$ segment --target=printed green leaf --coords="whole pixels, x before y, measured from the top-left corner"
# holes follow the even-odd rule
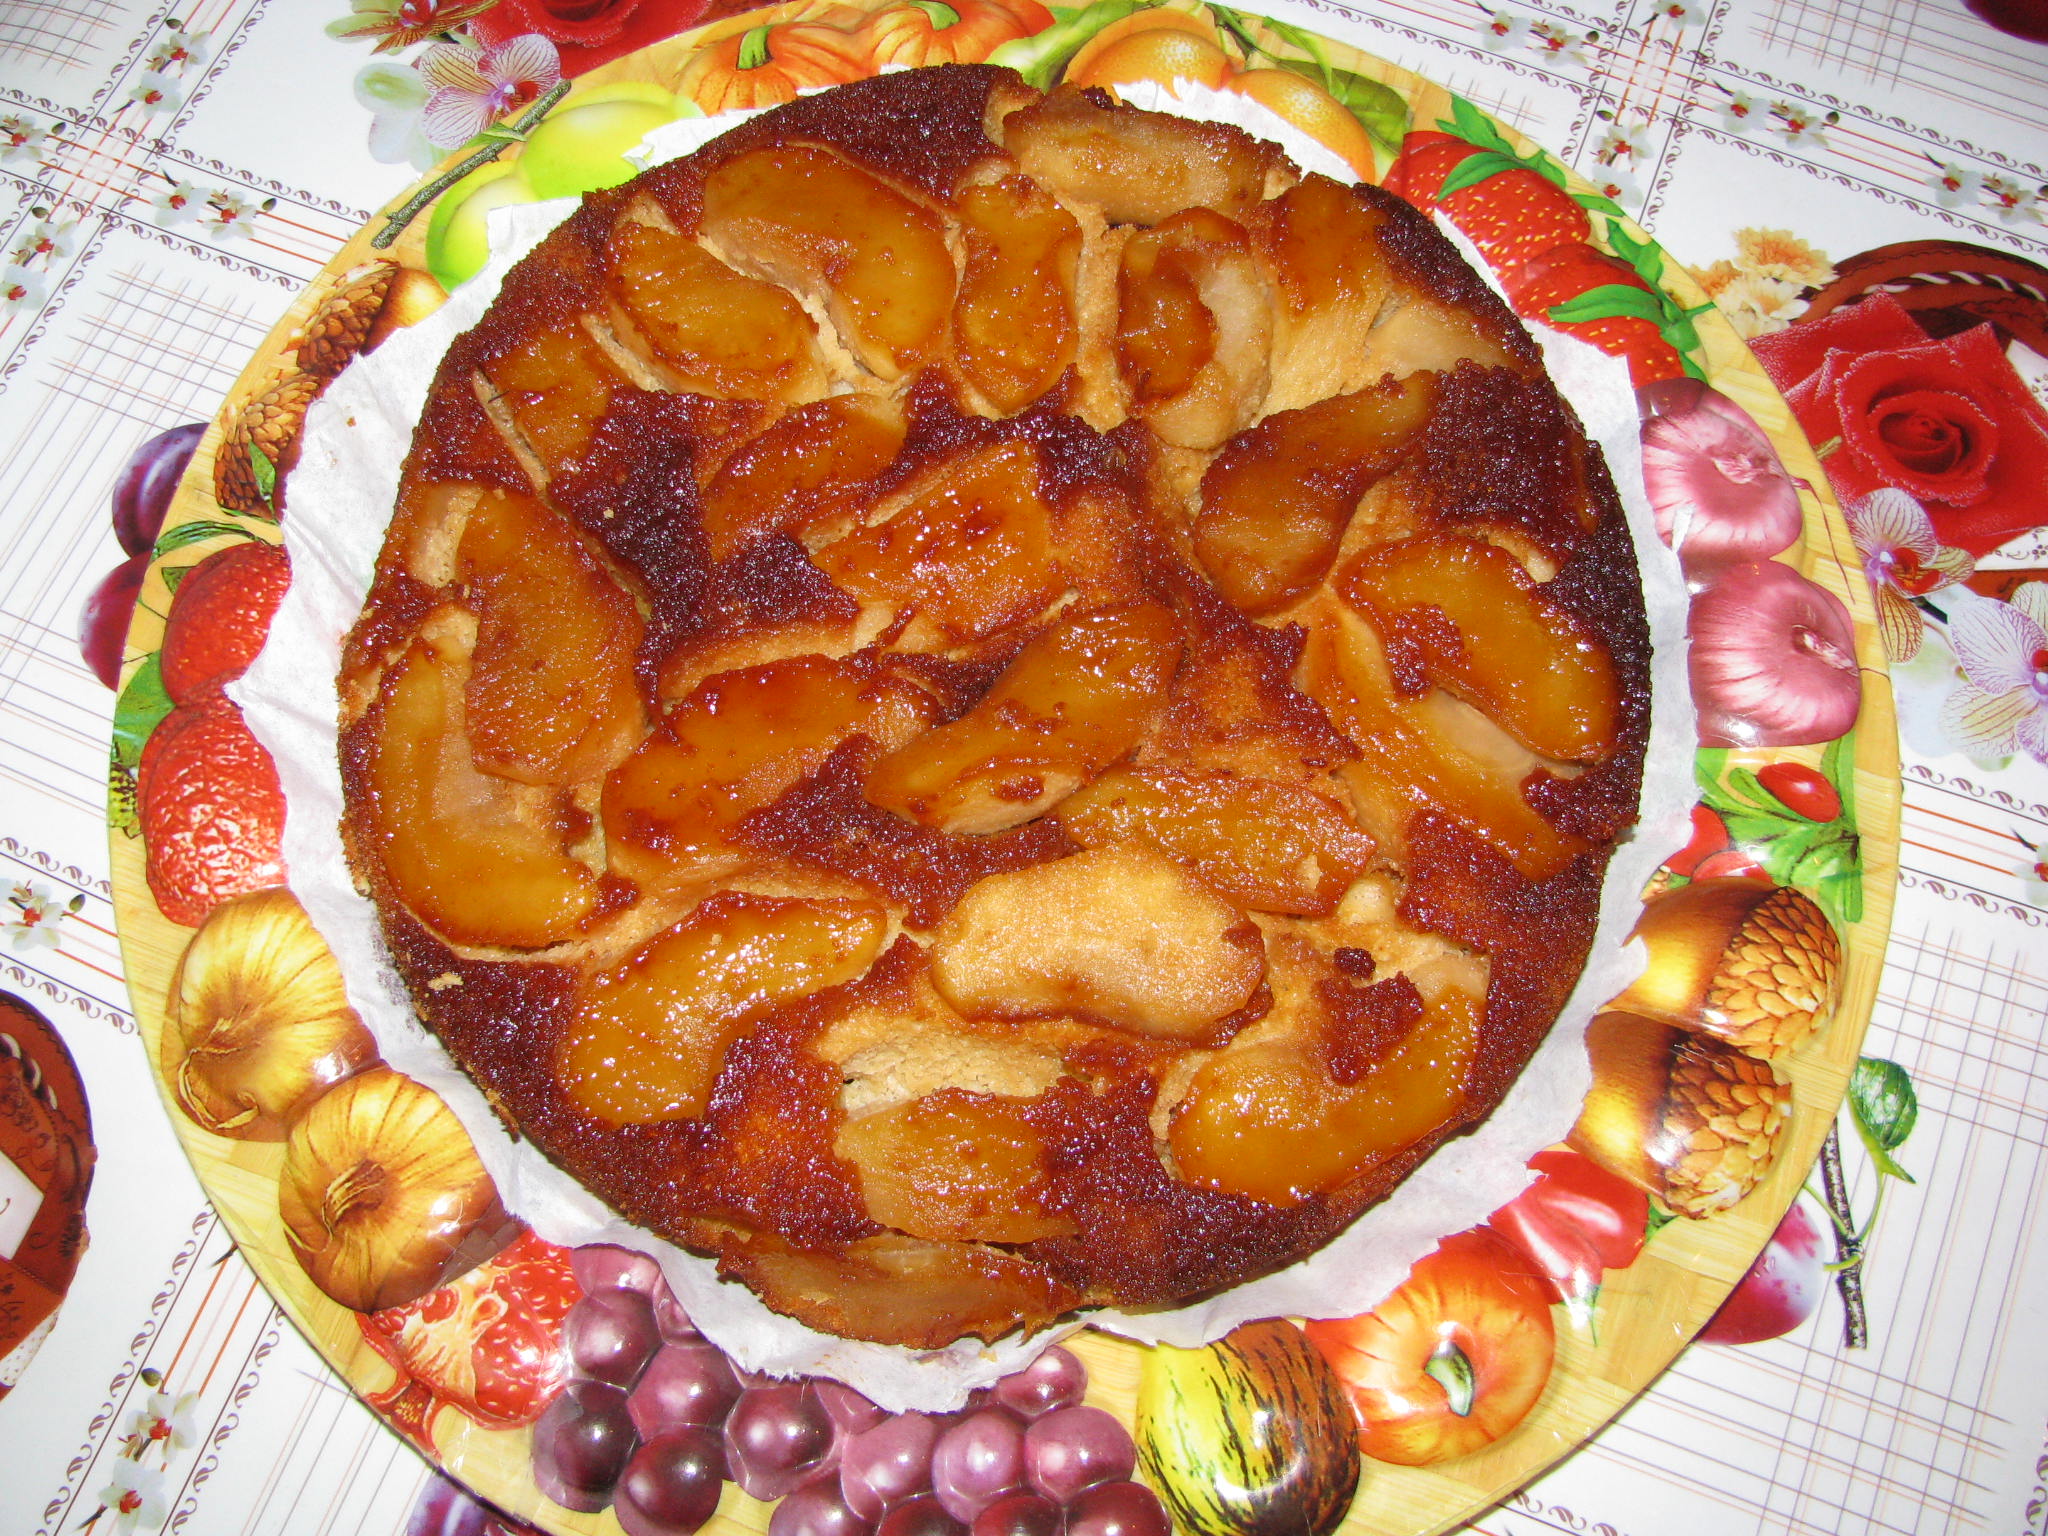
[[[1917,1095],[1908,1072],[1896,1063],[1882,1058],[1866,1056],[1859,1059],[1849,1082],[1848,1099],[1860,1133],[1873,1149],[1889,1153],[1905,1143],[1915,1126],[1918,1112]]]
[[[259,445],[252,440],[248,446],[252,472],[258,491],[267,504],[273,504],[277,477],[275,465]]]
[[[1669,314],[1665,301],[1659,296],[1625,284],[1603,284],[1588,290],[1575,298],[1553,307],[1548,311],[1549,318],[1560,323],[1572,323],[1619,317],[1642,318],[1662,327]]]
[[[1862,919],[1864,908],[1862,872],[1860,864],[1844,867],[1822,878],[1817,884],[1814,894],[1824,911],[1835,921],[1842,924],[1854,924]]]
[[[1482,148],[1494,149],[1513,158],[1514,148],[1490,117],[1474,104],[1464,98],[1452,95],[1452,118],[1448,121],[1440,121],[1437,126]]]
[[[110,829],[130,838],[139,835],[140,825],[134,771],[118,761],[111,761],[109,775],[107,813]]]
[[[115,762],[131,771],[138,765],[143,744],[159,722],[170,712],[172,705],[164,689],[158,654],[152,653],[141,664],[121,692],[115,707],[112,739]]]
[[[169,595],[175,595],[183,580],[193,567],[189,565],[162,568],[160,574]]]
[[[199,520],[180,524],[162,532],[153,549],[153,557],[159,560],[176,551],[220,536],[253,537],[242,525],[220,521]]]
[[[1014,69],[1030,84],[1041,90],[1050,89],[1081,46],[1110,24],[1151,6],[1157,0],[1098,0],[1095,4],[1079,7],[1049,7],[1055,24],[1032,36],[1009,40],[991,53],[988,63]]]
[[[1496,151],[1481,151],[1459,162],[1444,179],[1436,195],[1439,202],[1456,193],[1481,183],[1502,172],[1520,168],[1517,161]]]
[[[1410,123],[1410,112],[1405,98],[1384,83],[1344,70],[1331,68],[1324,71],[1321,83],[1365,128],[1376,144],[1390,156],[1397,151]]]

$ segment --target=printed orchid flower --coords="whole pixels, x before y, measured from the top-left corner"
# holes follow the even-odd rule
[[[40,164],[48,131],[31,120],[18,114],[0,115],[0,164],[12,166]]]
[[[1930,519],[1918,500],[1904,491],[1887,486],[1845,507],[1846,521],[1873,592],[1881,636],[1889,659],[1904,662],[1917,654],[1924,640],[1926,624],[1914,600],[1964,580],[1974,572],[1975,560],[1963,550],[1941,546]]]
[[[351,0],[351,14],[325,24],[328,36],[344,39],[376,39],[373,54],[393,53],[445,35],[492,8],[498,0]]]
[[[2024,897],[2030,904],[2048,910],[2048,838],[2036,843],[2015,830],[2012,835],[2024,850],[2021,878]]]
[[[1538,21],[1531,24],[1530,36],[1542,51],[1554,58],[1584,65],[1588,63],[1584,45],[1590,39],[1588,35],[1554,22]]]
[[[1665,20],[1673,23],[1681,29],[1701,24],[1705,20],[1704,6],[1686,0],[1657,0],[1651,11],[1651,20]]]
[[[145,68],[151,72],[161,73],[203,63],[208,55],[209,33],[192,34],[174,27],[167,31],[145,58]]]
[[[1987,174],[1981,178],[1980,189],[1992,208],[2003,222],[2016,222],[2028,214],[2026,189],[2010,178],[1995,174]]]
[[[1767,115],[1763,106],[1747,93],[1740,91],[1731,91],[1719,109],[1720,125],[1725,131],[1738,134]]]
[[[1647,149],[1639,137],[1642,125],[1633,130],[1617,122],[1608,127],[1595,151],[1595,157],[1602,165],[1612,165],[1622,160],[1632,162]]]
[[[1526,42],[1530,34],[1530,23],[1527,18],[1514,16],[1505,11],[1495,11],[1482,21],[1479,28],[1481,45],[1490,51],[1500,52],[1518,49]]]
[[[158,227],[168,228],[187,223],[197,219],[204,204],[204,195],[200,188],[188,182],[177,181],[172,183],[150,200],[151,219]]]
[[[1979,173],[1952,163],[1941,164],[1932,179],[1938,202],[1942,207],[1951,208],[1975,205],[1982,180]]]
[[[221,189],[209,195],[206,200],[206,211],[200,227],[214,240],[239,240],[253,237],[254,216],[261,210],[240,195]]]
[[[128,92],[128,100],[142,107],[146,116],[154,118],[172,115],[184,102],[184,93],[171,77],[152,72],[145,72]]]
[[[164,1446],[167,1450],[182,1450],[194,1444],[197,1438],[196,1421],[200,1395],[197,1391],[180,1394],[175,1398],[165,1391],[157,1390],[131,1418],[126,1439],[140,1451],[151,1446]]]
[[[1956,607],[1949,617],[1949,638],[1965,679],[1943,704],[1941,724],[1948,737],[1974,756],[1997,758],[2021,751],[2048,765],[2048,582],[2033,581],[2018,586],[2009,602],[1984,601]]]
[[[1772,105],[1773,129],[1785,143],[1820,149],[1828,148],[1823,129],[1823,116],[1811,110],[1780,100]]]
[[[1640,211],[1646,195],[1633,173],[1615,166],[1599,166],[1586,174],[1597,192],[1627,210]]]
[[[383,164],[408,163],[422,171],[431,169],[441,158],[443,152],[427,139],[423,125],[423,114],[429,94],[427,83],[413,66],[374,58],[359,70],[353,83],[357,102],[372,113],[368,147],[372,158]]]
[[[47,277],[42,273],[11,266],[0,272],[0,306],[8,310],[28,309],[39,305],[47,294],[48,286]]]
[[[113,1531],[122,1536],[140,1526],[153,1530],[161,1527],[169,1512],[162,1469],[140,1464],[124,1457],[116,1461],[111,1469],[109,1484],[98,1496],[103,1506],[114,1514]]]
[[[484,51],[465,44],[439,44],[427,50],[418,61],[419,72],[430,88],[423,114],[424,133],[430,142],[447,150],[465,143],[497,121],[527,105],[553,87],[561,78],[559,55],[554,44],[538,34],[524,34]]]
[[[13,910],[0,920],[0,927],[7,931],[12,947],[18,950],[39,947],[55,948],[61,942],[57,922],[62,910],[56,899],[47,888],[19,881],[11,889],[7,903]]]

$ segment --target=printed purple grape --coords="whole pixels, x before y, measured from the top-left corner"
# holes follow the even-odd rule
[[[1123,1480],[1101,1483],[1083,1490],[1066,1508],[1066,1536],[1172,1536],[1172,1524],[1155,1492],[1134,1481]]]
[[[628,1290],[652,1297],[663,1280],[659,1266],[652,1256],[612,1244],[588,1244],[571,1252],[571,1267],[579,1285],[587,1296],[611,1290]]]
[[[701,1337],[688,1313],[664,1280],[658,1283],[653,1291],[653,1306],[655,1320],[663,1341],[673,1343]]]
[[[578,1374],[629,1390],[661,1344],[648,1296],[632,1290],[602,1290],[586,1296],[571,1309],[562,1326],[563,1343]]]
[[[925,1494],[895,1505],[882,1517],[875,1530],[875,1536],[967,1536],[967,1527],[948,1514],[933,1495]]]
[[[975,1518],[970,1529],[970,1536],[1063,1536],[1065,1514],[1061,1507],[1037,1493],[1022,1491],[1004,1495],[983,1509]]]
[[[128,629],[151,558],[146,550],[127,559],[106,573],[88,596],[80,611],[78,636],[81,656],[89,670],[109,689],[117,689]]]
[[[629,1411],[641,1435],[650,1436],[688,1424],[719,1429],[742,1391],[726,1358],[716,1347],[700,1337],[663,1345],[647,1364],[629,1398]]]
[[[751,1497],[770,1502],[796,1487],[823,1464],[835,1446],[832,1422],[815,1395],[800,1381],[777,1381],[744,1389],[735,1401],[723,1427],[729,1476]]]
[[[533,1430],[531,1466],[535,1482],[542,1493],[564,1508],[583,1513],[596,1513],[610,1505],[615,1485],[639,1442],[626,1408],[626,1395],[618,1388],[598,1381],[572,1381],[539,1418]]]
[[[716,1431],[697,1426],[686,1426],[651,1438],[636,1451],[618,1482],[612,1507],[627,1536],[691,1536],[716,1512],[726,1473],[721,1437]]]
[[[869,1428],[847,1437],[841,1444],[838,1458],[841,1492],[850,1508],[864,1519],[874,1520],[896,1505],[932,1490],[933,1453],[940,1431],[933,1419],[921,1413],[891,1415]]]
[[[932,1455],[932,1486],[940,1502],[956,1519],[971,1523],[983,1509],[1006,1493],[1022,1487],[1024,1468],[1024,1425],[1010,1413],[998,1408],[975,1413],[946,1429],[937,1442]]]
[[[170,429],[144,442],[129,457],[115,481],[111,497],[112,527],[120,547],[130,556],[149,553],[157,537],[178,484],[205,431],[206,423],[192,423]]]
[[[768,1536],[872,1536],[874,1522],[862,1519],[845,1502],[836,1472],[826,1471],[816,1474],[776,1503],[769,1519]]]
[[[1075,1355],[1056,1344],[1047,1349],[1026,1366],[996,1382],[993,1391],[996,1401],[1025,1420],[1034,1420],[1049,1412],[1080,1403],[1087,1387],[1087,1369]]]
[[[1031,1486],[1058,1504],[1067,1505],[1081,1491],[1096,1484],[1129,1479],[1136,1466],[1136,1448],[1128,1432],[1118,1420],[1104,1410],[1086,1405],[1057,1409],[1032,1423],[1024,1436],[1026,1468]]]

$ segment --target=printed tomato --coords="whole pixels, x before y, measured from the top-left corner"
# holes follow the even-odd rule
[[[1674,876],[1690,879],[1704,860],[1731,847],[1731,837],[1725,822],[1717,812],[1703,804],[1695,804],[1691,812],[1692,835],[1687,845],[1665,861],[1665,866]]]
[[[1833,822],[1842,814],[1843,802],[1835,786],[1815,769],[1796,762],[1779,761],[1757,770],[1757,779],[1762,788],[1795,814],[1817,823]]]
[[[1494,1232],[1482,1226],[1447,1238],[1414,1266],[1407,1280],[1368,1314],[1350,1319],[1308,1322],[1304,1330],[1344,1382],[1361,1419],[1360,1450],[1369,1457],[1404,1465],[1433,1465],[1478,1451],[1518,1425],[1541,1396],[1551,1374],[1555,1345],[1550,1286],[1518,1249]]]

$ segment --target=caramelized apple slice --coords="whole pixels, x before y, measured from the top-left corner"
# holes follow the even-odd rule
[[[1264,975],[1264,951],[1257,927],[1178,864],[1147,844],[1126,843],[1090,850],[1021,870],[990,876],[969,889],[935,934],[933,981],[948,1003],[968,1018],[1021,1018],[1080,1015],[1148,1036],[1185,1041],[1207,1040],[1219,1022],[1246,1006]]]
[[[1139,838],[1175,857],[1219,893],[1252,910],[1322,916],[1334,910],[1345,889],[1368,865],[1375,845],[1339,804],[1311,790],[1223,770],[1203,771],[1172,768],[1121,768],[1102,775],[1060,804],[1059,817],[1069,836],[1086,848]]]
[[[1198,450],[1210,450],[1256,417],[1266,393],[1271,342],[1271,305],[1266,281],[1241,226],[1208,209],[1196,208],[1173,215],[1155,228],[1134,235],[1125,243],[1121,256],[1116,347],[1119,368],[1131,392],[1134,410],[1165,442]]]
[[[1049,510],[1040,492],[1036,450],[1027,442],[1012,440],[976,449],[944,462],[908,488],[884,520],[858,530],[814,554],[814,563],[839,586],[860,598],[914,611],[935,621],[954,641],[978,640],[1039,617],[1065,589],[1065,577],[1054,555]]]
[[[845,659],[806,655],[714,675],[696,688],[606,781],[601,804],[610,869],[646,885],[688,868],[691,856],[719,843],[735,824],[817,770],[834,748],[857,731],[891,747],[908,740],[930,722],[937,709],[932,694],[868,656]]]
[[[614,1126],[702,1117],[727,1052],[750,1024],[781,1004],[860,977],[879,954],[887,931],[887,916],[878,904],[860,901],[811,901],[722,892],[613,968],[590,979],[558,1044],[556,1067],[571,1101],[587,1113]]]
[[[1205,472],[1193,535],[1197,558],[1223,595],[1244,612],[1263,615],[1283,607],[1320,580],[1336,557],[1350,517],[1368,486],[1387,472],[1426,426],[1436,393],[1436,374],[1420,374],[1271,416],[1233,439]]]
[[[1433,810],[1452,818],[1501,851],[1527,879],[1542,880],[1555,874],[1591,844],[1550,824],[1529,804],[1520,787],[1542,764],[1480,713],[1438,689],[1427,689],[1420,697],[1402,696],[1379,638],[1365,621],[1346,613],[1312,631],[1301,669],[1305,686],[1360,751],[1360,759],[1340,770],[1367,825],[1397,847],[1409,813]]]
[[[463,680],[460,659],[419,639],[387,673],[378,699],[361,723],[360,784],[366,792],[369,841],[403,904],[452,943],[534,949],[573,937],[598,909],[598,881],[592,871],[568,852],[584,820],[559,794],[519,786],[476,770],[464,729]]]
[[[829,381],[816,345],[816,324],[787,290],[734,271],[686,236],[669,228],[622,218],[609,236],[607,285],[616,306],[615,329],[642,342],[668,387],[721,398],[741,397],[795,402],[820,397]]]
[[[704,181],[700,232],[735,265],[822,299],[843,341],[878,378],[892,381],[925,360],[942,339],[958,281],[940,217],[822,146],[798,145],[750,150],[718,168]]]
[[[843,395],[811,403],[791,412],[731,456],[715,475],[702,497],[703,524],[713,560],[723,561],[756,538],[775,532],[803,533],[848,522],[866,507],[876,477],[892,463],[904,442],[905,420],[900,401],[887,397]]]
[[[870,1216],[886,1227],[938,1242],[1021,1243],[1074,1231],[1073,1221],[1046,1213],[1037,1194],[1045,1176],[1043,1140],[1024,1112],[1024,1102],[950,1088],[848,1120],[836,1137],[835,1152],[856,1166]]]
[[[1274,413],[1361,388],[1379,376],[1366,370],[1366,337],[1389,292],[1389,270],[1379,237],[1387,215],[1358,192],[1319,175],[1308,176],[1267,205],[1271,218],[1256,223],[1257,246],[1277,290],[1271,385],[1264,409]]]
[[[1573,617],[1556,606],[1510,554],[1491,543],[1448,535],[1432,535],[1363,551],[1339,573],[1335,588],[1386,637],[1399,636],[1416,650],[1428,679],[1479,708],[1530,750],[1556,760],[1587,765],[1612,753],[1619,698],[1612,658]]]
[[[572,315],[527,331],[518,345],[482,365],[493,397],[486,403],[506,415],[547,479],[560,473],[584,457],[615,394],[634,387],[583,327],[580,316]]]
[[[1204,207],[1238,220],[1291,176],[1291,168],[1280,150],[1231,126],[1142,111],[1063,87],[1003,119],[1003,143],[1025,175],[1067,202],[1098,206],[1112,224],[1156,225],[1183,209]]]
[[[1178,623],[1166,607],[1150,601],[1062,616],[1027,643],[972,710],[881,757],[868,776],[864,793],[872,804],[946,832],[989,833],[1030,821],[1131,750],[1167,693],[1183,647]]]
[[[958,201],[968,256],[953,321],[956,355],[963,376],[1005,417],[1022,410],[1052,387],[1075,358],[1076,330],[1072,307],[1075,272],[1082,244],[1079,224],[1045,192],[1023,176],[1012,176],[967,190]]]
[[[1317,1040],[1284,1036],[1246,1037],[1235,1041],[1199,1068],[1172,1117],[1167,1139],[1180,1177],[1192,1185],[1285,1207],[1337,1188],[1430,1135],[1454,1116],[1465,1100],[1465,1078],[1476,1053],[1482,1009],[1477,996],[1448,989],[1427,1002],[1422,1023],[1359,1082],[1345,1087],[1332,1080]]]
[[[465,718],[473,759],[480,770],[531,784],[569,784],[607,770],[634,748],[648,725],[635,673],[635,659],[645,626],[631,598],[561,517],[530,497],[493,489],[482,494],[468,517],[457,550],[457,571],[478,614],[478,631],[465,693]]]

